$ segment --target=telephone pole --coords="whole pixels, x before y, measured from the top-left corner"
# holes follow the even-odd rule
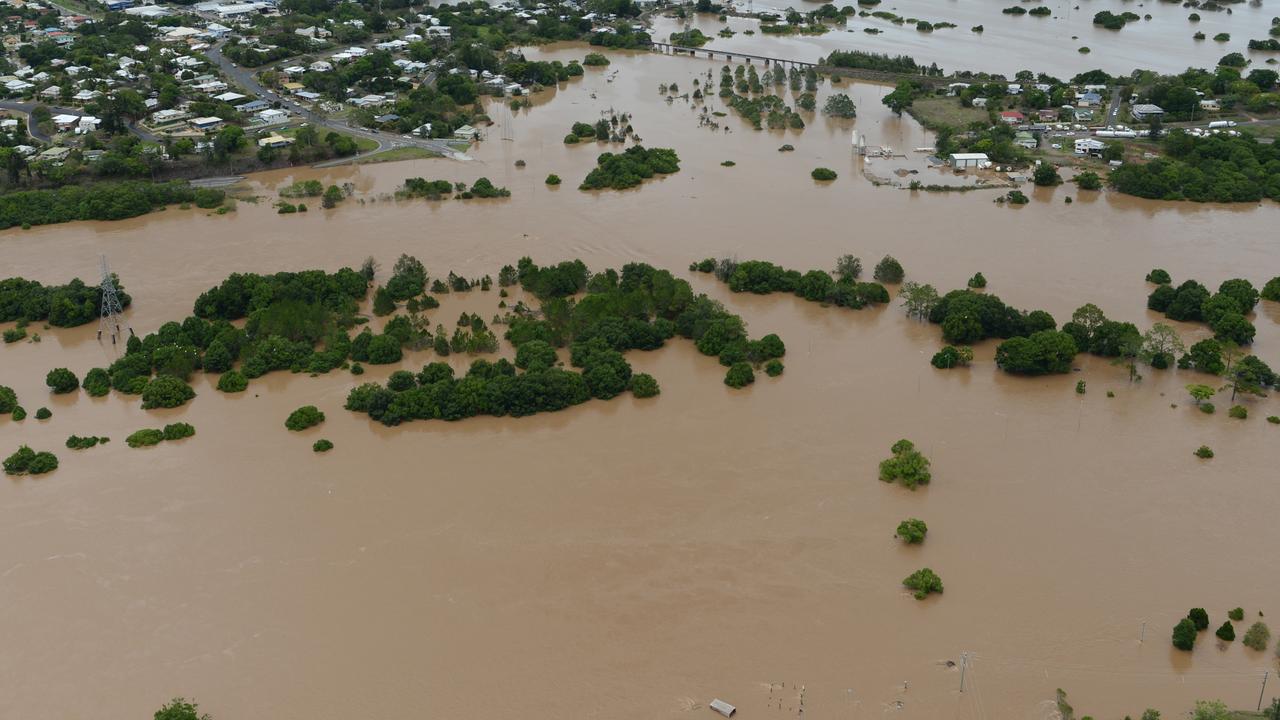
[[[1269,677],[1269,669],[1264,672],[1264,676],[1258,702],[1257,709],[1261,713],[1261,706],[1263,697],[1265,693],[1265,688],[1267,681]]]
[[[965,677],[967,666],[967,652],[962,652],[960,688],[960,693],[964,693]]]

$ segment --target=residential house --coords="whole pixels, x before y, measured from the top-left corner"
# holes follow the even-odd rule
[[[1051,123],[1057,122],[1059,117],[1059,110],[1052,108],[1045,109],[1041,109],[1037,111],[1037,118],[1040,122]]]
[[[454,130],[453,135],[455,138],[469,140],[476,140],[479,136],[479,131],[475,128],[469,125],[464,125]]]
[[[79,120],[80,116],[71,114],[59,114],[53,116],[51,119],[55,127],[58,131],[63,132],[71,130]]]
[[[258,122],[266,125],[279,124],[287,121],[289,116],[287,112],[283,110],[269,108],[258,113],[257,118]]]
[[[274,133],[257,141],[258,147],[280,148],[289,146],[294,142],[293,138],[285,137]]]
[[[1015,134],[1014,143],[1024,148],[1033,150],[1037,148],[1039,144],[1036,138],[1031,132],[1025,131],[1020,131]]]
[[[974,97],[971,102],[972,106],[976,108],[986,108],[987,106],[988,98],[982,97]]]
[[[218,130],[223,126],[223,120],[218,117],[209,116],[205,117],[194,118],[188,121],[188,123],[192,129],[203,132]]]
[[[1002,123],[1014,125],[1023,123],[1025,121],[1025,117],[1021,112],[1009,110],[1000,112],[1000,119]]]
[[[176,109],[165,109],[154,112],[151,116],[150,124],[153,126],[160,126],[169,124],[189,118],[190,114],[184,110]]]
[[[1130,113],[1135,121],[1148,122],[1152,120],[1162,119],[1165,113],[1163,109],[1156,105],[1152,104],[1136,104],[1131,106]]]
[[[1102,96],[1096,92],[1085,92],[1077,96],[1077,107],[1097,107],[1101,105],[1102,100]]]
[[[1101,156],[1106,146],[1104,142],[1091,138],[1079,138],[1074,140],[1074,150],[1075,154],[1080,155]]]
[[[101,123],[101,119],[93,116],[85,116],[80,118],[75,131],[78,134],[90,133],[96,131]]]
[[[322,60],[318,60],[310,64],[309,69],[314,72],[329,72],[333,70],[333,66],[330,62]]]
[[[38,160],[47,161],[59,165],[65,161],[71,152],[71,148],[65,147],[50,147],[37,155]]]

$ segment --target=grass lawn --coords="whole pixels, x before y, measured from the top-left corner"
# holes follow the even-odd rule
[[[989,124],[989,116],[987,110],[980,108],[967,108],[962,106],[959,98],[953,97],[936,97],[917,98],[907,111],[927,128],[934,128],[945,125],[960,129],[964,129],[974,122]]]
[[[364,157],[358,158],[353,162],[356,164],[368,164],[440,157],[438,153],[417,146],[395,148]]]
[[[344,133],[338,133],[341,135],[352,137],[359,152],[368,152],[378,148],[378,142],[372,139],[361,136],[347,135]],[[291,127],[275,131],[282,136],[287,137],[294,137],[299,129],[299,127]],[[332,131],[327,128],[321,127],[316,127],[321,141]]]

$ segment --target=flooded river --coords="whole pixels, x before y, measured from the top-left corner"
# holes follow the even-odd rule
[[[354,184],[357,194],[336,210],[278,217],[267,201],[220,217],[176,209],[126,222],[73,224],[0,234],[0,273],[56,282],[92,275],[105,252],[135,301],[128,320],[140,335],[187,314],[195,297],[231,272],[340,267],[412,252],[435,274],[485,275],[527,253],[541,263],[580,257],[596,270],[637,259],[671,269],[745,316],[754,335],[777,331],[788,344],[785,375],[736,392],[722,385],[723,369],[682,341],[628,359],[663,385],[658,399],[596,401],[553,415],[383,427],[340,407],[357,377],[269,374],[237,398],[197,376],[195,401],[175,411],[140,411],[136,399],[49,396],[42,380],[52,366],[83,372],[113,359],[86,328],[42,330],[43,342],[0,346],[0,382],[15,388],[28,412],[48,404],[52,420],[0,421],[4,453],[23,443],[59,454],[55,474],[0,482],[0,718],[145,718],[172,695],[195,696],[214,717],[339,719],[396,717],[649,718],[704,717],[714,696],[739,705],[741,718],[797,718],[824,718],[1050,718],[1055,688],[1065,688],[1078,713],[1113,718],[1155,707],[1172,714],[1205,697],[1252,709],[1273,656],[1202,637],[1191,655],[1170,648],[1170,628],[1191,607],[1205,607],[1216,624],[1234,606],[1280,618],[1280,581],[1272,570],[1280,495],[1276,398],[1249,400],[1250,420],[1195,412],[1181,387],[1205,376],[1152,371],[1136,386],[1103,359],[1079,356],[1080,374],[1025,380],[998,372],[984,343],[971,370],[935,371],[927,361],[940,344],[938,327],[910,322],[898,305],[850,312],[785,297],[736,296],[686,265],[705,256],[769,259],[795,268],[830,267],[839,254],[858,253],[868,267],[891,252],[915,279],[948,291],[982,270],[993,292],[1017,307],[1048,309],[1061,323],[1085,301],[1144,329],[1160,318],[1145,309],[1145,273],[1154,266],[1210,284],[1241,275],[1259,285],[1276,273],[1278,206],[1164,205],[1070,188],[1035,189],[1023,208],[997,206],[982,192],[932,196],[870,185],[848,147],[853,128],[898,149],[930,142],[912,121],[887,114],[875,85],[845,86],[860,104],[856,122],[808,117],[805,131],[754,132],[730,114],[719,132],[699,127],[690,105],[658,96],[659,83],[690,84],[715,63],[684,58],[616,55],[612,64],[541,98],[475,147],[471,164],[437,160],[267,174],[251,180],[260,195],[303,176]],[[594,122],[606,108],[629,112],[646,145],[676,148],[683,170],[633,191],[586,194],[575,189],[603,147],[562,145],[572,121]],[[468,181],[484,175],[513,192],[501,201],[397,202],[383,199],[408,176]],[[934,461],[934,484],[914,492],[876,480],[877,464],[898,438],[909,437]],[[195,438],[141,451],[126,447],[127,433],[181,419],[197,427]],[[1256,315],[1258,353],[1280,366],[1280,307],[1264,303]],[[942,575],[946,594],[919,603],[901,590],[900,579],[926,565]],[[432,320],[449,325],[461,310],[496,313],[497,295],[448,295]],[[320,406],[328,421],[301,434],[284,430],[285,415],[305,403]],[[932,531],[922,547],[904,547],[892,534],[905,517],[924,518]],[[76,453],[61,447],[69,433],[111,435],[110,445]],[[836,182],[816,186],[808,174],[818,164],[838,170]],[[532,53],[532,57],[580,57],[582,47]],[[1202,443],[1218,453],[1207,463],[1190,455]],[[413,370],[435,358],[425,351],[406,357]],[[309,448],[321,436],[337,446],[322,456]],[[1207,335],[1203,326],[1182,325],[1187,342]],[[542,184],[552,171],[566,179],[558,189]]]
[[[1280,58],[1280,53],[1248,50],[1249,39],[1266,39],[1269,26],[1280,9],[1272,0],[1255,6],[1245,3],[1230,5],[1231,12],[1197,10],[1154,0],[1138,3],[1121,0],[1053,0],[1021,5],[1026,10],[1040,5],[1053,11],[1046,17],[1004,14],[1001,10],[1020,3],[1002,0],[984,0],[977,2],[935,2],[928,0],[895,0],[869,9],[934,23],[951,22],[958,27],[920,33],[915,26],[873,17],[852,17],[845,27],[832,26],[832,31],[820,36],[785,36],[761,34],[757,20],[731,17],[726,24],[710,14],[696,15],[690,24],[713,38],[707,47],[812,62],[836,49],[910,55],[923,64],[935,63],[947,71],[970,70],[1012,75],[1026,69],[1064,78],[1098,67],[1120,76],[1139,68],[1178,74],[1189,67],[1214,68],[1221,57],[1231,52],[1240,52],[1261,68],[1269,58]],[[735,4],[742,12],[783,11],[789,7],[805,13],[821,6],[814,2],[787,3],[780,0],[755,0]],[[1118,14],[1129,11],[1145,18],[1116,31],[1093,25],[1094,14],[1106,10]],[[684,21],[672,18],[655,18],[653,39],[666,42],[671,33],[683,29]],[[738,34],[726,39],[716,35],[726,25]],[[1221,32],[1231,36],[1225,43],[1212,40]],[[1199,23],[1187,20],[1193,11],[1201,16]],[[1196,32],[1204,32],[1205,40],[1194,40]],[[982,25],[984,32],[974,33],[971,28]]]

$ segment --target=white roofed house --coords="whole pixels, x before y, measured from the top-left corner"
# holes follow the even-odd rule
[[[261,124],[267,125],[278,124],[287,121],[289,116],[286,111],[278,109],[267,109],[259,113],[256,117]]]
[[[318,60],[310,64],[309,69],[314,72],[328,72],[333,70],[333,66],[330,62],[322,60]]]
[[[984,153],[952,153],[949,157],[950,164],[956,169],[982,168],[991,165],[988,156]]]
[[[55,100],[61,96],[61,88],[55,85],[50,86],[45,88],[38,93],[41,98],[47,101]]]
[[[1100,156],[1105,149],[1106,145],[1104,142],[1091,138],[1078,138],[1074,140],[1074,152],[1078,155],[1085,155]]]
[[[1155,119],[1159,119],[1163,118],[1164,110],[1158,106],[1153,104],[1136,104],[1131,106],[1130,113],[1134,120],[1148,122]]]
[[[85,116],[80,118],[75,131],[78,134],[90,133],[96,131],[101,123],[101,119],[93,116]]]
[[[72,114],[60,114],[52,116],[51,120],[58,131],[66,131],[70,130],[78,123],[80,116]]]
[[[194,118],[188,121],[189,125],[195,130],[205,132],[221,129],[224,121],[218,117],[209,116],[205,117]]]

